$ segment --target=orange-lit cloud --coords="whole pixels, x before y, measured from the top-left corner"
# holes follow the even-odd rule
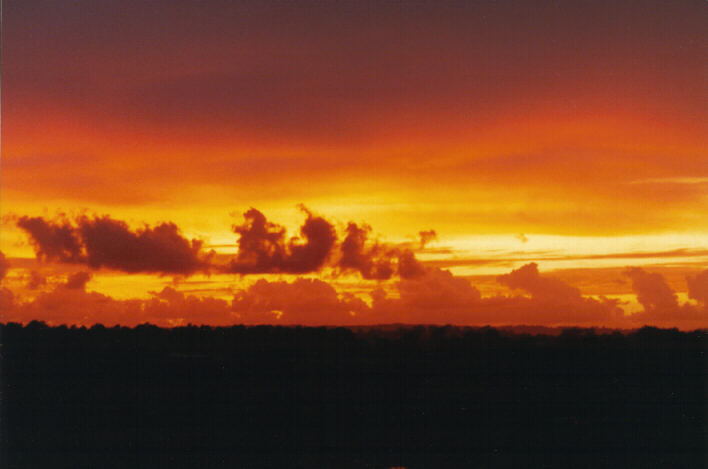
[[[708,308],[708,270],[704,270],[704,271],[694,276],[687,277],[688,290],[689,296],[702,304],[706,308]]]
[[[664,327],[701,328],[708,328],[708,310],[703,302],[698,306],[688,303],[680,305],[676,294],[669,286],[663,276],[657,273],[648,272],[640,268],[635,267],[627,270],[626,275],[631,278],[633,288],[636,292],[637,298],[644,308],[642,312],[634,315],[635,321]],[[694,299],[696,294],[701,298],[701,288],[697,283],[708,271],[705,271],[689,281],[690,296]]]
[[[259,280],[247,289],[236,294],[233,301],[233,309],[239,316],[240,320],[246,323],[321,325],[333,324],[337,325],[358,323],[354,315],[368,309],[367,305],[360,299],[347,296],[340,297],[330,284],[316,279],[297,279],[291,283],[285,282],[270,282],[263,280]]]

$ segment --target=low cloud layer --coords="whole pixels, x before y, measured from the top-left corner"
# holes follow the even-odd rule
[[[401,278],[395,284],[394,292],[387,294],[380,286],[371,291],[371,304],[350,293],[341,293],[324,280],[300,278],[290,281],[270,281],[262,279],[235,293],[231,300],[188,295],[169,286],[152,294],[152,298],[120,300],[85,289],[91,275],[85,272],[75,273],[51,291],[41,293],[32,300],[22,302],[4,288],[0,294],[5,320],[25,322],[36,319],[56,324],[64,323],[89,325],[95,323],[133,325],[146,322],[168,327],[187,323],[219,325],[238,324],[324,325],[366,325],[400,323],[416,324],[585,326],[633,328],[649,325],[687,329],[708,327],[708,310],[704,303],[680,305],[661,277],[639,269],[628,269],[637,295],[643,302],[644,310],[627,316],[615,300],[582,296],[577,289],[557,279],[541,274],[535,264],[528,264],[499,277],[499,282],[510,287],[510,294],[484,297],[468,280],[441,269],[429,269],[416,278]],[[647,295],[652,288],[661,290],[656,297]],[[695,278],[703,279],[708,271]]]
[[[261,279],[247,289],[237,293],[233,300],[233,309],[243,323],[250,324],[268,323],[312,325],[335,324],[352,324],[357,322],[356,317],[366,311],[368,307],[364,301],[351,295],[339,295],[329,283],[315,279],[297,279],[291,283],[283,281],[271,282]]]

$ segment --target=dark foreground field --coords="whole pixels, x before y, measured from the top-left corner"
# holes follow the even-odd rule
[[[554,337],[514,335],[496,330],[412,327],[363,330],[312,328],[182,328],[167,330],[149,326],[129,328],[51,328],[35,322],[27,327],[11,324],[2,326],[2,468],[157,468],[161,467],[328,468],[402,467],[413,468],[627,468],[705,467],[707,437],[706,334],[644,328],[634,333],[597,335],[590,331],[568,330]]]

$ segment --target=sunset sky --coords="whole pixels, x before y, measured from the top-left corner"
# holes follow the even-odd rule
[[[703,0],[664,2],[383,2],[77,1],[5,0],[2,10],[2,113],[0,307],[3,320],[81,324],[192,323],[354,324],[407,323],[586,325],[630,328],[648,324],[686,329],[708,326],[708,5]]]

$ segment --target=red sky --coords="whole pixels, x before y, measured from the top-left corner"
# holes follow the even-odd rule
[[[708,109],[706,97],[708,9],[703,1],[655,2],[406,2],[148,2],[7,0],[2,9],[2,148],[0,249],[8,261],[1,289],[5,319],[79,323],[134,323],[148,320],[162,324],[258,322],[324,324],[395,322],[449,322],[465,324],[570,324],[633,327],[641,323],[687,328],[708,326]],[[419,232],[435,230],[423,247]],[[259,232],[254,213],[266,218]]]

